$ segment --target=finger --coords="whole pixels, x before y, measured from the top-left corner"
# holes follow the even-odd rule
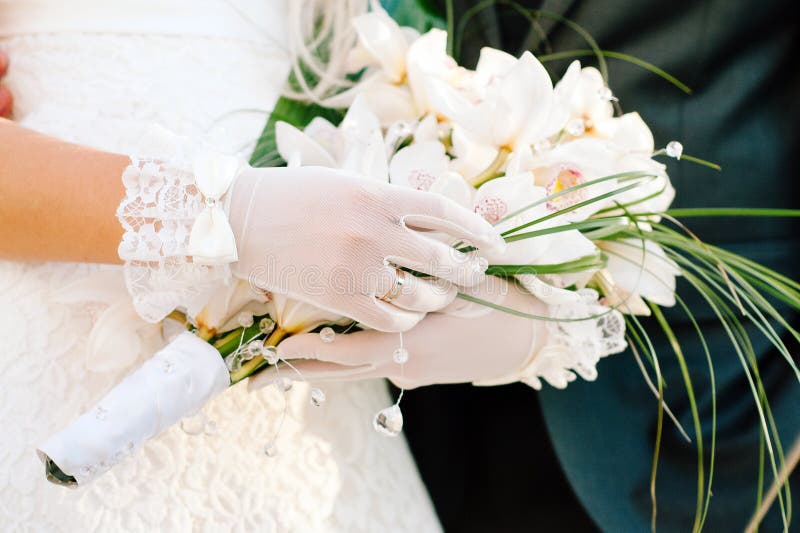
[[[401,189],[403,207],[408,213],[402,220],[407,227],[438,231],[443,231],[456,237],[468,240],[472,244],[481,249],[492,252],[502,252],[507,245],[498,232],[485,219],[441,195],[426,192]]]
[[[379,377],[376,369],[369,365],[355,367],[326,362],[310,360],[301,360],[291,362],[293,369],[284,363],[269,368],[250,377],[248,381],[248,390],[253,391],[271,385],[277,384],[279,380],[286,377],[293,379],[301,378],[310,382],[317,383],[340,381],[351,381]]]
[[[415,326],[424,318],[425,314],[422,312],[406,310],[383,301],[376,296],[364,297],[364,304],[366,308],[362,312],[354,313],[353,318],[356,318],[361,324],[378,331],[387,333],[408,331]]]
[[[286,339],[278,345],[278,356],[282,359],[290,360],[297,359],[311,359],[353,367],[365,365],[378,366],[392,360],[392,355],[398,344],[399,336],[372,330],[334,336],[333,342],[324,342],[318,334],[310,334],[296,335]]]
[[[0,77],[4,76],[6,74],[8,67],[8,57],[1,49],[0,52]]]
[[[5,87],[0,85],[0,117],[8,118],[11,114],[13,106],[13,97],[10,91]]]
[[[482,282],[485,278],[485,266],[476,255],[461,252],[443,243],[417,234],[411,245],[403,248],[404,255],[386,257],[389,262],[448,281],[460,286],[473,286]]]
[[[399,292],[395,298],[386,302],[403,309],[422,312],[435,312],[449,305],[455,298],[457,294],[457,288],[450,283],[439,280],[428,280],[400,271],[398,281],[400,285]]]

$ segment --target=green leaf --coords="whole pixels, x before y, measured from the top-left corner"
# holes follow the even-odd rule
[[[445,20],[438,11],[433,1],[427,0],[382,0],[381,3],[383,7],[389,14],[399,25],[411,27],[422,33],[424,33],[433,28],[447,29]]]
[[[316,104],[303,102],[282,97],[279,98],[270,114],[266,125],[259,138],[250,160],[250,164],[255,167],[265,167],[284,166],[285,162],[280,156],[277,150],[275,134],[275,126],[278,121],[286,122],[300,129],[304,128],[313,118],[320,116],[337,125],[342,121],[343,111],[323,107]]]

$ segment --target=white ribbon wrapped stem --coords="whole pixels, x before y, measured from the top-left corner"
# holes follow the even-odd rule
[[[190,233],[187,252],[195,262],[203,264],[221,264],[234,262],[238,260],[235,238],[226,214],[220,205],[220,199],[230,188],[241,168],[241,161],[236,157],[213,153],[209,153],[196,157],[193,166],[196,186],[204,198],[205,206],[194,222]]]
[[[197,412],[210,400],[228,388],[230,381],[229,373],[219,352],[206,342],[189,332],[184,332],[111,390],[97,405],[40,446],[37,453],[46,466],[49,480],[64,485],[84,485],[132,454],[146,442],[185,417]],[[52,461],[68,479],[70,475],[74,481],[53,476],[47,461]]]

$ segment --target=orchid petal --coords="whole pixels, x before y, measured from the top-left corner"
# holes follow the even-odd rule
[[[147,324],[139,316],[129,299],[123,299],[113,304],[100,314],[88,338],[86,352],[86,365],[89,370],[95,372],[106,372],[120,370],[134,363],[142,352],[142,340],[137,328],[159,328],[158,324]]]
[[[666,256],[665,252],[658,244],[648,240],[644,241],[644,261],[642,251],[642,241],[634,239],[626,239],[619,242],[608,241],[599,245],[609,253],[607,269],[611,274],[616,285],[628,293],[638,294],[656,304],[666,306],[673,306],[675,302],[675,296],[676,276],[680,275],[680,270],[674,262]]]
[[[358,16],[353,21],[360,45],[378,62],[391,81],[396,83],[402,81],[405,74],[405,64],[408,47],[408,41],[398,25],[384,10],[380,10]]]
[[[429,191],[436,180],[447,170],[448,162],[444,146],[439,142],[432,142],[415,143],[402,149],[395,154],[390,163],[389,172],[392,183],[422,191]]]
[[[544,302],[550,305],[556,305],[572,303],[580,301],[581,297],[577,292],[565,289],[562,289],[546,283],[540,280],[538,276],[531,274],[525,274],[516,276],[522,286],[532,294]]]
[[[384,181],[388,180],[388,168],[384,143],[381,127],[379,121],[368,105],[363,95],[358,95],[347,113],[340,126],[344,142],[344,151],[340,163],[340,167],[365,177]]]
[[[287,161],[293,161],[297,160],[299,164],[309,166],[322,166],[335,168],[337,166],[335,161],[331,155],[318,143],[299,129],[283,121],[276,122],[276,143],[278,151],[282,158]]]

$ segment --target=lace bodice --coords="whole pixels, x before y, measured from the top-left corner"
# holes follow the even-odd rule
[[[64,294],[73,283],[108,267],[68,264],[34,264],[0,261],[0,423],[0,525],[4,531],[328,531],[435,531],[440,529],[404,440],[381,437],[371,429],[371,415],[391,403],[383,381],[325,387],[327,402],[317,409],[308,403],[308,387],[299,383],[290,391],[289,413],[277,440],[278,456],[266,457],[261,450],[279,425],[284,396],[272,388],[249,394],[242,385],[228,391],[207,408],[206,413],[218,426],[217,434],[190,436],[175,427],[150,443],[138,454],[84,489],[72,491],[46,483],[35,445],[91,405],[129,370],[130,366],[102,372],[90,371],[84,353],[91,327],[108,302],[69,304]],[[72,141],[126,153],[135,153],[146,128],[155,121],[182,135],[196,135],[236,108],[269,108],[277,93],[276,80],[284,79],[287,67],[278,50],[259,43],[223,37],[102,33],[51,32],[1,37],[0,44],[13,61],[7,82],[16,97],[16,118],[26,126]],[[257,135],[264,116],[249,116],[230,128],[242,142]]]

